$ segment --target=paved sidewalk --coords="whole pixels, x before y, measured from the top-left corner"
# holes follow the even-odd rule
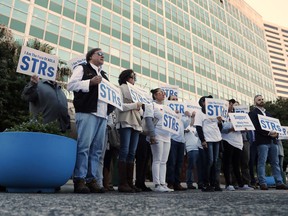
[[[34,194],[0,193],[0,215],[27,215],[31,216],[36,215],[47,215],[51,216],[66,215],[130,215],[202,215],[279,215],[288,215],[288,191],[283,191],[272,189],[265,191],[256,190],[254,191],[238,191],[230,192],[226,191],[220,192],[202,192],[198,190],[189,190],[182,192],[159,193],[153,192],[132,193],[128,194],[120,193],[116,191],[103,194],[73,194],[73,185],[70,180],[66,185],[62,186],[61,192],[53,194]],[[153,186],[149,182],[148,186]]]

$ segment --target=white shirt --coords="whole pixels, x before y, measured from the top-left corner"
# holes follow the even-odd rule
[[[201,144],[201,142],[198,136],[195,135],[197,135],[196,128],[192,126],[188,126],[187,128],[189,131],[184,134],[185,138],[185,144],[187,153],[188,152],[194,150],[198,150],[198,148],[203,148]]]
[[[201,111],[200,111],[196,113],[195,118],[194,126],[201,126],[203,131],[204,137],[206,142],[218,142],[222,140],[221,134],[218,125],[218,120],[215,118],[209,118]]]
[[[163,107],[164,105],[153,102],[153,104],[151,105],[145,105],[145,110],[143,118],[144,117],[150,117],[155,118],[158,120],[156,125],[155,126],[155,136],[156,140],[159,140],[165,142],[170,142],[171,134],[166,130],[162,128],[163,121],[162,121],[164,113]],[[147,141],[151,140],[149,139],[151,138],[147,136]]]
[[[185,143],[184,130],[190,123],[191,121],[191,117],[186,116],[179,113],[178,115],[181,120],[181,121],[179,125],[179,133],[177,134],[171,134],[171,139],[173,139],[173,140],[178,142]]]
[[[227,131],[233,127],[232,123],[229,121],[223,123],[222,134],[222,139],[226,141],[231,145],[236,148],[240,149],[241,151],[243,148],[243,139],[242,135],[240,131],[235,131],[229,132]]]
[[[89,92],[89,90],[90,80],[82,80],[83,75],[84,73],[82,65],[78,65],[73,71],[73,73],[69,81],[67,86],[67,90],[70,91],[78,92],[80,91],[85,92]],[[92,113],[93,115],[107,119],[107,103],[104,102],[100,100],[98,100],[97,105],[97,112]],[[100,66],[99,70],[98,67],[90,63],[90,64],[95,71],[96,69],[97,74],[101,76],[102,76],[100,72],[101,72],[102,68]]]

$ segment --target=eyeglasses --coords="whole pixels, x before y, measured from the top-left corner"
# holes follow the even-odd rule
[[[136,80],[136,75],[134,74],[135,75],[131,75],[128,77],[134,79],[135,82]]]
[[[93,54],[97,54],[99,56],[104,56],[104,53],[102,52],[96,52]]]

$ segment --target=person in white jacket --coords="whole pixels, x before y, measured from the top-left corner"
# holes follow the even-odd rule
[[[192,174],[196,167],[197,172],[200,169],[198,161],[199,155],[199,148],[202,148],[200,140],[198,137],[195,126],[193,128],[195,117],[196,112],[194,111],[191,116],[191,122],[189,126],[185,129],[184,133],[185,141],[185,145],[187,154],[188,162],[188,166],[186,172],[186,180],[187,188],[190,189],[196,189],[196,187],[192,185],[194,180],[193,178],[193,174]],[[201,177],[199,174],[201,172],[198,172],[198,184]]]
[[[178,191],[186,190],[186,188],[182,187],[181,184],[180,174],[184,159],[185,145],[184,129],[190,124],[191,120],[191,114],[189,111],[185,111],[182,115],[179,110],[175,110],[176,114],[177,112],[180,120],[181,119],[179,126],[179,133],[177,134],[171,134],[171,145],[168,159],[167,164],[167,171],[166,178],[168,185],[169,188]],[[168,97],[168,100],[173,100],[178,101],[178,100],[177,96],[173,95],[172,95]]]

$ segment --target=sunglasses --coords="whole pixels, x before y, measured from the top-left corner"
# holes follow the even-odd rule
[[[102,52],[97,52],[93,54],[97,54],[99,56],[104,56],[104,53]]]
[[[134,74],[135,75],[131,75],[128,77],[134,79],[135,82],[136,80],[136,75]]]

